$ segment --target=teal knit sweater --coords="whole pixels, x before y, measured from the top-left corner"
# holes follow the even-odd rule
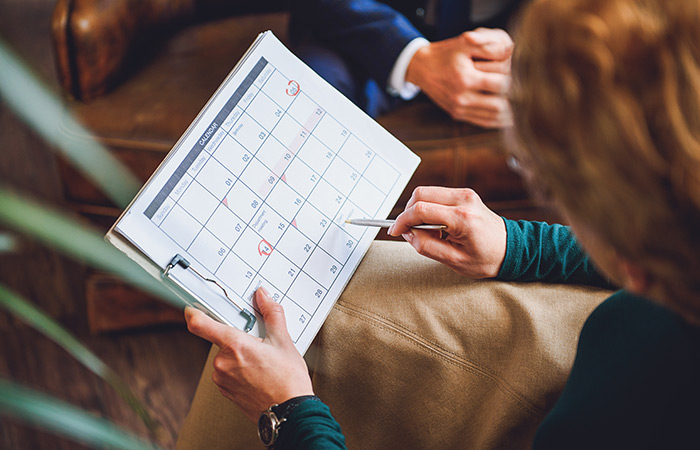
[[[689,325],[674,313],[647,300],[620,290],[604,302],[591,315],[581,331],[576,358],[569,379],[559,400],[539,428],[533,446],[537,450],[560,449],[621,449],[700,448],[700,433],[695,432],[700,424],[700,328]],[[498,279],[517,281],[541,281],[609,286],[606,280],[597,272],[567,227],[535,222],[505,220],[507,232],[507,252]],[[346,449],[345,442],[339,426],[324,403],[306,401],[294,410],[282,428],[277,449]]]

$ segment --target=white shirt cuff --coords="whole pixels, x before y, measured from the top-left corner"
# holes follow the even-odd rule
[[[405,80],[406,72],[409,64],[415,53],[421,48],[429,44],[429,41],[422,37],[417,37],[409,42],[399,55],[392,69],[388,82],[387,90],[391,95],[400,97],[405,100],[410,100],[419,94],[420,88],[416,85]]]

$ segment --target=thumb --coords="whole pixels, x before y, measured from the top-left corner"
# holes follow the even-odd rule
[[[262,316],[265,324],[266,332],[266,339],[271,340],[274,344],[280,340],[292,340],[288,332],[286,320],[283,307],[272,299],[266,289],[260,287],[255,294],[256,305]]]

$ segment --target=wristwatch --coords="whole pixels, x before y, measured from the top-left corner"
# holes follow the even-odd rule
[[[295,408],[304,401],[311,400],[321,401],[319,398],[313,395],[306,395],[293,398],[280,404],[275,404],[271,406],[266,410],[261,413],[258,422],[258,436],[263,445],[269,449],[273,448],[279,434],[280,427]]]

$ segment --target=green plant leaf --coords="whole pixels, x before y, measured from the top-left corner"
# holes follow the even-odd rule
[[[66,329],[38,308],[4,286],[0,283],[0,306],[50,339],[60,346],[91,371],[103,379],[114,388],[116,392],[120,395],[139,416],[146,426],[154,433],[160,433],[161,425],[151,417],[146,408],[133,392],[125,381]]]
[[[150,275],[124,254],[106,242],[101,234],[89,227],[64,214],[40,205],[34,201],[11,192],[0,187],[0,222],[20,233],[28,235],[77,259],[120,276],[125,280],[181,309],[186,305],[181,298],[160,281]]]
[[[148,450],[159,449],[157,445],[125,431],[105,420],[94,416],[72,405],[4,379],[0,378],[0,414],[11,416],[36,425],[72,439],[98,447],[110,446],[114,448],[126,450],[136,450],[141,449]]]
[[[11,234],[0,232],[0,253],[8,253],[16,251],[17,247],[17,243],[15,239]]]
[[[127,169],[101,145],[95,141],[90,132],[72,118],[64,106],[20,60],[0,38],[0,95],[18,115],[49,143],[53,145],[84,174],[91,179],[117,206],[126,207],[135,195],[141,184],[128,169]],[[71,135],[66,130],[76,130]]]

